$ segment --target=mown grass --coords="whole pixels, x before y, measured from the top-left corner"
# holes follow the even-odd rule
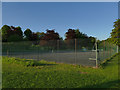
[[[120,56],[120,54],[118,54],[106,62],[108,64],[101,65],[102,67],[98,68],[87,67],[83,66],[69,64],[65,64],[52,62],[48,62],[43,60],[39,61],[30,60],[15,58],[3,57],[2,62],[2,76],[3,80],[2,85],[3,88],[118,88],[120,84],[120,83],[118,80],[118,56]],[[103,67],[104,66],[104,69]]]

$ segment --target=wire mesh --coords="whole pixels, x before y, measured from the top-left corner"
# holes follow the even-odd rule
[[[101,41],[103,42],[99,42],[98,45],[98,59],[100,62],[106,59],[111,57],[113,55],[117,53],[117,45],[110,43],[112,42],[105,41]]]
[[[12,42],[3,42],[2,45],[2,54],[3,56],[16,57],[28,59],[41,60],[51,61],[59,63],[77,64],[81,65],[94,66],[96,65],[96,60],[95,62],[96,56],[96,49],[95,42],[91,41],[88,39],[71,39],[67,40],[50,40],[30,41]],[[114,54],[115,54],[117,50],[117,46],[106,41],[104,42],[99,42],[98,45],[98,58],[99,62],[103,61],[105,59],[110,57]],[[90,59],[91,58],[93,59]]]

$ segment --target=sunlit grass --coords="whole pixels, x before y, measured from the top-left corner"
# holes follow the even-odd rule
[[[3,80],[2,84],[3,88],[113,88],[111,87],[115,88],[119,86],[118,79],[118,55],[116,56],[107,62],[108,63],[103,66],[105,67],[96,68],[81,66],[77,65],[57,63],[53,62],[48,62],[43,60],[39,61],[30,60],[15,58],[3,57],[3,63],[2,61],[3,67],[2,66],[3,70],[2,76],[3,74]]]

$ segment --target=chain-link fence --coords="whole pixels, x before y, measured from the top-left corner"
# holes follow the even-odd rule
[[[104,41],[103,42],[99,42],[98,45],[98,51],[99,49],[98,54],[98,59],[99,61],[103,61],[104,59],[109,58],[114,55],[114,54],[118,52],[118,49],[116,45],[111,43],[112,42]]]
[[[29,59],[40,60],[53,61],[59,63],[80,64],[79,65],[95,66],[96,65],[96,61],[92,59],[96,59],[96,46],[95,41],[91,41],[88,39],[72,39],[68,40],[50,40],[30,41],[12,42],[3,42],[2,45],[2,51],[3,56],[16,57]],[[97,54],[98,56],[98,60],[101,61],[111,56],[116,53],[117,50],[116,49],[117,46],[109,43],[107,42],[100,42],[102,43],[98,43],[98,50]],[[93,58],[91,59],[89,58]]]

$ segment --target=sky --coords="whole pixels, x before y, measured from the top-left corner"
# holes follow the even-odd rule
[[[119,2],[120,0],[0,0],[3,2]]]
[[[108,39],[113,28],[114,23],[118,17],[118,3],[116,2],[2,2],[2,25],[4,25],[6,24],[10,26],[16,26],[14,27],[20,26],[24,32],[27,28],[28,28],[32,30],[34,32],[46,32],[46,29],[55,29],[55,31],[59,33],[61,37],[65,38],[65,34],[69,28],[74,29],[79,29],[81,33],[82,32],[88,35],[89,36],[97,37],[99,40],[103,40]]]

